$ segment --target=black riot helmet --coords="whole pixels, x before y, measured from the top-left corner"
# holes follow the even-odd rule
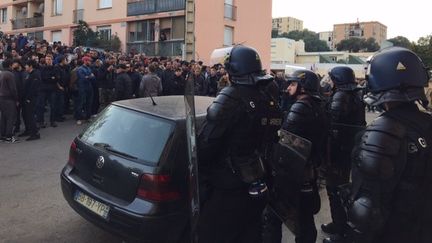
[[[423,106],[427,105],[427,100],[424,91],[424,87],[427,85],[429,78],[428,72],[421,59],[413,52],[405,48],[399,47],[392,47],[381,50],[371,58],[367,71],[366,77],[368,90],[372,93],[366,97],[365,101],[370,104],[379,105],[386,102],[397,101],[404,102],[421,101]]]
[[[330,70],[329,75],[336,88],[344,90],[352,90],[356,88],[357,86],[355,79],[355,75],[354,71],[350,67],[344,66],[336,66]]]
[[[287,77],[288,82],[297,82],[299,86],[305,90],[305,92],[313,94],[318,94],[319,92],[320,85],[320,81],[317,75],[313,72],[309,70],[305,69],[295,70],[290,76],[289,74],[288,79]]]
[[[218,63],[214,60],[220,59],[222,53],[224,56],[222,61],[228,74],[229,74],[230,78],[233,83],[250,85],[254,85],[263,82],[273,81],[272,75],[268,75],[262,70],[262,66],[260,57],[256,50],[253,48],[241,45],[236,45],[236,46],[214,50],[211,57],[213,63]]]

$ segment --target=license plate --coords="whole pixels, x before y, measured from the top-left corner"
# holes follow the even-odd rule
[[[79,191],[76,191],[75,195],[74,196],[74,200],[83,206],[100,216],[106,219],[108,218],[108,214],[110,209],[109,206],[94,199]]]

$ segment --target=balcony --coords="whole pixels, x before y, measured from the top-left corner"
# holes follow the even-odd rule
[[[184,44],[184,40],[175,40],[174,41],[170,41],[148,42],[133,42],[127,43],[127,48],[128,52],[132,51],[140,53],[144,53],[147,56],[162,56],[166,57],[175,56],[181,56],[182,54],[182,45]]]
[[[233,5],[228,4],[224,4],[224,18],[232,20],[236,20],[236,17],[237,7]]]
[[[83,21],[84,19],[84,9],[78,9],[73,11],[73,23],[78,25],[79,21]]]
[[[34,17],[32,18],[28,18],[16,19],[12,20],[12,27],[14,30],[19,29],[29,28],[40,27],[44,26],[44,17]]]
[[[128,0],[127,15],[129,16],[149,14],[163,12],[175,11],[180,10],[184,10],[185,8],[185,0]]]

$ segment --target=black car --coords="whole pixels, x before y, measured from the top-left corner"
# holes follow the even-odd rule
[[[116,233],[128,238],[133,238],[146,242],[179,242],[187,233],[189,219],[188,164],[184,96],[179,96],[153,97],[157,105],[153,105],[149,98],[127,100],[116,102],[105,109],[71,144],[68,162],[61,173],[61,185],[64,197],[72,208],[87,220],[111,232]],[[195,97],[197,131],[204,122],[207,108],[215,98],[205,97]]]

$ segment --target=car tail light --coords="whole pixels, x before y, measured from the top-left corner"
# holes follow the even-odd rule
[[[73,141],[70,146],[69,157],[68,164],[72,166],[74,166],[76,161],[77,147],[76,143]]]
[[[180,193],[177,187],[173,184],[171,176],[165,175],[143,174],[141,177],[140,183],[137,194],[137,197],[147,200],[160,202],[165,201],[171,201],[176,200],[180,198]]]

